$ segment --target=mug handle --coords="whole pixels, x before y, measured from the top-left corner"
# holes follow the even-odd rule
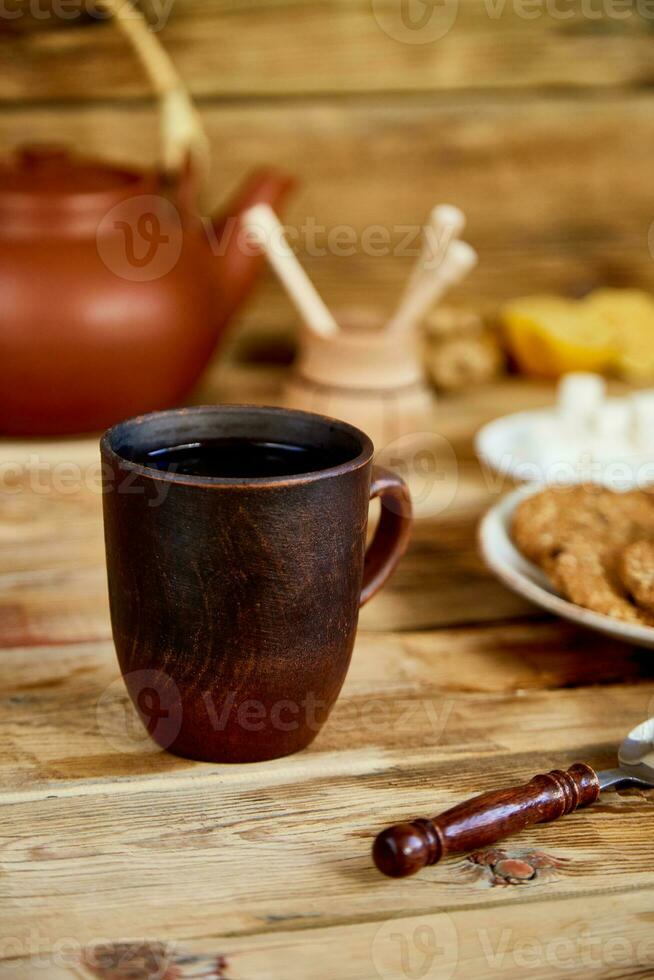
[[[412,508],[409,490],[405,482],[397,475],[391,471],[374,465],[370,490],[370,500],[379,497],[382,505],[380,519],[372,541],[365,554],[362,589],[360,599],[361,607],[374,596],[390,577],[407,547],[410,535]]]

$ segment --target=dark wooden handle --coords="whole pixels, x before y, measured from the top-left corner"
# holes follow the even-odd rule
[[[373,539],[366,553],[360,602],[361,607],[381,588],[392,573],[407,547],[410,534],[412,507],[408,487],[397,474],[376,465],[373,469],[370,498],[381,497],[382,509],[380,519]]]
[[[536,776],[526,785],[486,793],[469,800],[432,819],[421,819],[387,828],[378,835],[373,846],[373,859],[378,869],[385,875],[398,878],[412,875],[424,867],[436,863],[445,855],[477,849],[520,831],[530,824],[551,821],[595,802],[601,792],[598,777],[590,766],[579,762],[566,771],[555,770],[547,774]]]

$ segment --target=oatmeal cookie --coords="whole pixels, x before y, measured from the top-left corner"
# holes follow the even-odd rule
[[[618,574],[622,584],[638,605],[650,612],[654,613],[654,539],[643,539],[631,543],[621,553],[618,563]]]
[[[634,539],[635,528],[642,528],[654,535],[654,499],[646,493],[635,491],[622,494],[594,485],[574,485],[548,488],[522,501],[515,511],[512,528],[513,539],[518,548],[529,560],[542,565],[557,554],[569,538],[580,533],[599,536],[602,540],[624,545]]]
[[[640,491],[620,493],[596,486],[581,485],[564,488],[552,487],[524,500],[516,510],[512,530],[513,538],[518,548],[527,558],[543,567],[555,587],[563,596],[581,606],[624,621],[654,626],[654,574],[651,587],[652,607],[632,601],[636,596],[621,575],[623,553],[628,546],[643,539],[654,539],[654,499],[651,494]]]
[[[566,598],[579,605],[594,611],[623,621],[654,626],[654,614],[636,605],[631,599],[617,571],[623,548],[612,544],[605,544],[586,534],[572,535],[558,555],[548,561],[546,570],[556,589]]]

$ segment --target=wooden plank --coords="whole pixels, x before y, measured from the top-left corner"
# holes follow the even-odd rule
[[[653,81],[649,34],[651,18],[643,5],[597,4],[588,15],[588,6],[578,2],[563,5],[490,2],[486,0],[456,0],[432,11],[421,33],[402,22],[400,6],[393,0],[260,0],[237,4],[224,0],[151,0],[150,21],[195,95],[203,98],[293,96],[404,91],[578,86],[604,88],[611,85],[646,85]],[[110,25],[69,22],[69,27],[45,18],[39,31],[0,35],[0,55],[7,66],[0,98],[10,101],[142,98],[152,91],[119,34]],[[25,26],[19,19],[4,25],[15,30]]]
[[[225,958],[224,977],[261,978],[268,980],[375,980],[422,977],[428,980],[459,978],[524,980],[527,975],[535,980],[570,977],[599,980],[649,976],[654,968],[654,946],[651,935],[654,891],[645,889],[634,892],[547,901],[512,902],[504,906],[494,905],[491,918],[486,909],[455,910],[420,916],[399,915],[388,919],[324,928],[283,929],[283,922],[277,932],[239,937],[219,935],[219,925],[205,938],[172,943],[180,957],[189,954],[191,971]],[[32,980],[47,968],[48,980],[68,980],[91,976],[79,968],[83,944],[71,934],[51,952],[41,949],[36,938],[27,943],[5,941],[14,958],[0,962],[0,976],[18,980]],[[129,935],[139,940],[133,928]]]
[[[591,727],[601,704],[615,715],[601,740],[617,739],[649,711],[651,654],[577,630],[554,620],[403,634],[360,630],[346,686],[331,720],[308,753],[272,767],[200,767],[160,752],[146,739],[127,698],[111,642],[4,650],[0,667],[3,696],[0,706],[0,785],[20,799],[42,799],[50,793],[103,792],[119,779],[148,786],[166,775],[193,782],[199,775],[237,781],[257,774],[292,779],[318,761],[324,768],[337,769],[342,757],[344,768],[392,770],[411,746],[411,759],[429,760],[443,753],[449,758],[519,750],[526,732],[544,724],[544,738],[534,748],[566,751],[566,740],[590,744],[574,714],[574,689],[602,683],[607,691],[588,694],[587,719]],[[621,681],[637,686],[625,690],[623,709],[620,689],[611,686]],[[557,704],[554,692],[560,688],[570,689]]]
[[[47,443],[3,441],[2,450],[3,491],[0,495],[0,645],[51,643],[83,639],[104,638],[110,635],[106,578],[104,567],[97,439]]]
[[[377,667],[373,650],[368,650],[367,682],[361,680],[362,655],[331,721],[310,751],[270,765],[226,766],[191,764],[157,753],[158,772],[142,774],[144,753],[115,752],[98,716],[106,705],[90,673],[74,672],[47,694],[36,687],[3,709],[3,757],[17,744],[34,762],[35,771],[21,787],[4,793],[1,813],[3,923],[6,934],[24,943],[36,926],[52,941],[71,932],[81,942],[133,934],[187,939],[212,933],[243,934],[287,928],[317,927],[391,916],[506,904],[507,890],[492,887],[467,858],[452,859],[425,871],[419,879],[389,884],[370,864],[371,834],[387,823],[441,810],[483,789],[506,784],[582,759],[598,767],[613,764],[616,742],[651,706],[654,690],[652,683],[508,694],[444,692],[427,683],[396,685],[372,681]],[[555,899],[654,886],[654,810],[651,792],[629,790],[606,794],[598,805],[567,818],[564,824],[542,825],[512,841],[508,849],[537,848],[563,862],[559,874],[540,877],[524,888],[524,897]],[[89,758],[89,740],[107,748]],[[436,666],[439,650],[433,648],[426,667]],[[69,707],[61,717],[62,693]]]
[[[517,294],[551,289],[577,293],[598,284],[651,286],[652,259],[647,245],[651,211],[647,190],[651,171],[652,96],[641,94],[594,100],[536,97],[525,102],[508,97],[437,102],[422,98],[342,105],[314,103],[208,107],[202,110],[216,159],[210,198],[222,198],[250,168],[264,162],[298,174],[302,185],[288,210],[288,222],[299,232],[300,252],[310,273],[332,307],[369,304],[390,312],[413,262],[419,229],[435,200],[449,200],[463,207],[469,217],[468,237],[480,253],[480,266],[452,298],[483,310]],[[156,154],[155,116],[144,109],[80,111],[65,109],[5,112],[0,119],[0,145],[8,148],[21,142],[40,139],[68,140],[94,154],[139,161],[152,160]],[[297,320],[279,284],[268,274],[261,289],[237,322],[278,330],[291,330]],[[354,230],[354,253],[343,245],[343,225]]]

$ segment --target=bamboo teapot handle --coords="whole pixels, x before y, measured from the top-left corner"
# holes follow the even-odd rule
[[[96,5],[111,15],[125,38],[129,42],[152,84],[159,100],[161,143],[163,169],[170,176],[178,174],[191,158],[195,174],[204,182],[209,172],[209,142],[197,109],[172,60],[153,31],[149,28],[145,15],[129,0],[96,0]]]

